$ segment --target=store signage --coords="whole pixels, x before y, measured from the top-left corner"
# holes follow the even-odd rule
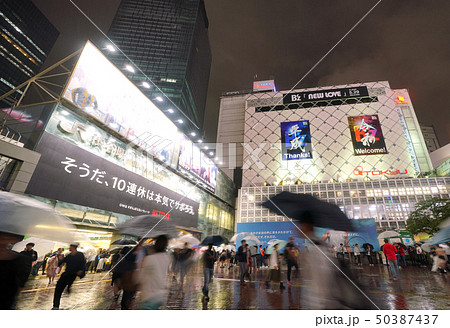
[[[312,159],[312,146],[311,141],[309,121],[304,119],[303,121],[283,122],[281,124],[282,157],[282,160],[287,160]]]
[[[322,90],[318,90],[307,92],[303,92],[289,93],[283,96],[283,104],[310,102],[328,100],[333,100],[350,98],[354,98],[365,97],[369,96],[367,87],[363,86],[364,87],[357,87],[336,89]]]
[[[364,171],[362,166],[358,166],[354,169],[353,173],[354,175],[363,176],[367,176],[372,175],[370,176],[390,175],[397,175],[408,174],[408,169],[404,169],[403,173],[401,170],[378,170]]]
[[[187,138],[183,136],[180,147],[180,151],[178,159],[178,169],[183,173],[192,179],[192,177],[199,179],[206,184],[206,188],[214,192],[216,186],[217,172],[217,166],[195,145]]]
[[[276,239],[288,241],[290,236],[296,236],[297,234],[296,229],[293,223],[289,221],[278,221],[276,222],[266,222],[244,223],[237,223],[237,233],[246,233],[254,235],[259,240],[258,249],[260,244],[264,247],[267,247],[270,240]],[[303,239],[296,237],[295,240],[295,244],[298,246],[304,243]],[[236,245],[240,245],[243,238],[246,234],[243,234],[242,237],[238,237],[236,241]]]
[[[274,80],[267,80],[263,81],[257,81],[253,82],[253,90],[254,92],[261,91],[274,91],[275,89],[275,85]]]
[[[363,116],[354,116],[348,117],[349,126],[354,150],[354,155],[357,156],[369,155],[388,154],[384,140],[378,115],[365,115]]]
[[[165,217],[177,225],[188,227],[197,227],[199,204],[192,200],[138,175],[74,145],[62,139],[45,132],[42,137],[36,149],[42,155],[25,193],[48,198],[132,216],[147,214],[170,214]]]
[[[153,155],[159,157],[163,154],[164,160],[170,163],[179,135],[176,125],[160,111],[157,106],[150,100],[118,69],[96,48],[89,42],[87,42],[79,59],[75,69],[64,92],[63,97],[91,116],[94,117],[132,142],[138,145]]]

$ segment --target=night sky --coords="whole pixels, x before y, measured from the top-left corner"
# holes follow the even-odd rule
[[[217,110],[221,93],[229,91],[250,90],[256,74],[258,80],[275,79],[277,90],[290,90],[310,68],[365,14],[378,1],[341,0],[337,1],[263,0],[205,0],[209,22],[209,36],[213,55],[205,121],[207,142],[212,142],[217,128]],[[328,56],[325,60],[295,88],[307,88],[352,83],[356,81],[366,82],[388,80],[392,88],[408,88],[419,121],[424,124],[434,124],[441,146],[450,142],[450,108],[445,97],[449,94],[450,78],[450,44],[449,40],[450,22],[450,1],[423,1],[419,0],[399,1],[383,0]],[[75,8],[68,0],[32,0],[60,31],[60,36],[47,61],[48,66],[82,47],[86,38],[97,42],[102,40],[102,36]],[[73,0],[106,34],[120,0]]]

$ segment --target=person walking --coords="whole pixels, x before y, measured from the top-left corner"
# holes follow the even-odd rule
[[[398,263],[399,267],[401,267],[405,268],[406,266],[405,251],[403,247],[400,243],[397,244],[398,248]]]
[[[115,267],[113,267],[114,293],[114,299],[117,301],[120,295],[120,289],[122,289],[121,310],[129,310],[130,308],[131,302],[136,293],[136,285],[134,281],[132,281],[134,272],[136,268],[136,259],[135,250],[130,247],[124,247],[121,251],[121,256]]]
[[[83,253],[77,251],[78,244],[71,244],[69,248],[70,253],[59,263],[59,267],[65,264],[66,266],[65,272],[62,274],[56,285],[54,295],[53,302],[53,306],[52,310],[59,310],[60,302],[61,297],[64,290],[67,286],[67,292],[70,293],[71,286],[78,275],[81,279],[85,274],[85,270],[86,262],[85,257]]]
[[[369,262],[369,266],[374,266],[373,259],[373,250],[371,245],[367,245],[366,252],[366,256]]]
[[[42,266],[42,275],[46,275],[45,274],[47,263],[50,257],[52,256],[53,252],[51,251],[49,252],[48,253],[44,255],[43,262],[41,268]]]
[[[47,276],[49,280],[48,285],[50,285],[54,280],[58,273],[57,268],[58,270],[59,264],[59,259],[57,255],[58,254],[52,254],[54,255],[50,257],[47,262],[47,271],[46,276]]]
[[[245,275],[247,274],[248,270],[248,251],[246,245],[246,240],[241,240],[241,245],[238,249],[238,251],[236,255],[239,265],[240,271],[240,283],[241,285],[245,285]]]
[[[354,249],[354,257],[355,255],[357,265],[361,266],[362,265],[361,260],[361,253],[360,248],[358,244],[355,244]]]
[[[215,259],[214,250],[212,249],[213,245],[214,244],[209,244],[207,249],[203,254],[201,260],[203,267],[204,280],[204,284],[202,290],[203,293],[206,301],[209,301],[209,284],[214,274],[214,265]]]
[[[138,277],[137,281],[141,292],[141,300],[138,306],[139,309],[144,310],[157,310],[166,303],[168,292],[167,275],[169,268],[171,259],[166,250],[168,245],[168,238],[164,234],[156,238],[153,254],[145,256],[138,271]]]
[[[343,243],[340,243],[339,248],[338,246],[337,257],[338,258],[342,267],[345,267],[345,257],[344,253],[345,251]]]
[[[435,251],[438,258],[437,261],[437,266],[439,270],[440,275],[447,273],[446,268],[448,258],[446,254],[444,249],[439,246],[436,246],[436,250]]]
[[[38,253],[32,248],[36,245],[34,243],[30,242],[31,243],[27,243],[25,249],[19,253],[30,258],[31,262],[31,266],[29,274],[37,275],[38,274],[34,274],[34,268],[37,262],[38,257]]]
[[[298,271],[297,255],[294,242],[294,238],[292,235],[289,239],[289,241],[286,245],[284,254],[287,264],[288,269],[287,272],[287,278],[289,285],[291,282],[291,272],[293,267],[295,267]]]
[[[416,265],[416,257],[415,250],[413,246],[408,246],[408,252],[409,258],[411,262],[411,265],[414,266]]]
[[[397,248],[393,245],[388,242],[388,239],[384,239],[385,244],[383,246],[383,252],[386,256],[390,269],[391,272],[393,276],[393,280],[397,280],[399,275],[399,271],[398,266],[396,254],[397,254]]]
[[[263,268],[265,264],[264,261],[264,251],[262,245],[260,245],[258,252],[259,267],[262,268]]]
[[[21,288],[23,288],[27,280],[28,280],[31,269],[31,261],[30,257],[10,250],[10,246],[23,240],[24,236],[3,232],[0,231],[0,272],[1,276],[0,283],[0,310],[10,310],[14,308],[16,297]]]
[[[179,258],[180,276],[180,284],[184,284],[184,278],[186,275],[192,263],[191,259],[193,254],[193,250],[190,248],[188,243],[184,243],[184,248],[180,250],[178,257]]]
[[[421,247],[419,244],[416,244],[415,250],[416,250],[417,259],[418,265],[423,266],[425,266],[425,256]]]
[[[281,276],[281,259],[280,254],[278,248],[278,244],[273,245],[273,250],[270,256],[270,264],[269,271],[266,277],[266,287],[269,287],[269,282],[272,281],[280,284],[280,289],[284,289],[285,288],[282,281]]]

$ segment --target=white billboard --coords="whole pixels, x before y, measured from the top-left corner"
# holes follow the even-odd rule
[[[131,141],[165,162],[171,162],[176,142],[179,137],[175,124],[162,113],[142,92],[91,43],[87,42],[80,57],[63,96],[65,98],[90,115],[96,118]]]

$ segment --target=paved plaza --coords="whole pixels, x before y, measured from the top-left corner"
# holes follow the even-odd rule
[[[285,309],[303,309],[300,300],[302,291],[309,288],[309,282],[302,278],[302,271],[294,272],[294,280],[281,291],[278,285],[267,288],[264,283],[264,278],[268,271],[263,269],[252,275],[252,281],[248,282],[246,286],[241,286],[238,279],[239,269],[216,268],[214,278],[210,285],[210,301],[205,303],[202,293],[203,278],[199,267],[193,267],[189,273],[183,285],[171,280],[168,301],[165,309],[214,310],[229,310],[246,309],[252,310]],[[360,267],[352,266],[351,270],[368,295],[382,310],[433,310],[450,309],[450,277],[432,273],[428,267],[408,267],[400,271],[400,279],[394,282],[390,277],[387,267],[382,265],[372,267],[366,266]],[[88,310],[120,309],[120,300],[115,302],[111,285],[111,277],[105,273],[88,274],[81,280],[77,279],[73,286],[70,294],[64,292],[61,301],[61,309]],[[47,310],[52,308],[52,302],[55,284],[48,286],[48,281],[43,275],[36,278],[31,278],[18,298],[17,308],[29,310],[33,309]],[[286,280],[286,270],[282,275]],[[135,300],[139,301],[139,293]]]

